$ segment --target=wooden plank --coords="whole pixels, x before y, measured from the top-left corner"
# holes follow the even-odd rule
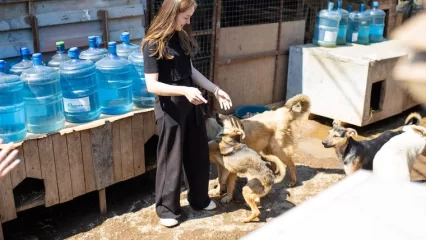
[[[27,29],[31,28],[31,26],[27,16],[23,15],[15,18],[10,18],[2,19],[0,23],[0,31],[7,31],[23,29]]]
[[[131,178],[134,177],[134,169],[133,156],[132,137],[131,118],[127,118],[119,121],[120,125],[120,132],[121,154],[122,166],[123,176],[123,180],[126,180]]]
[[[23,147],[25,160],[26,173],[27,177],[29,177],[38,179],[42,179],[42,175],[40,162],[39,151],[37,140],[28,140],[23,143]]]
[[[143,126],[144,134],[144,143],[146,143],[153,135],[157,134],[157,131],[155,121],[155,115],[154,111],[149,111],[151,112],[146,112],[145,111],[143,120],[144,122]]]
[[[145,161],[144,142],[145,144],[144,135],[144,131],[143,127],[144,121],[144,117],[143,113],[141,113],[133,116],[131,126],[132,124],[132,137],[133,151],[134,167],[135,175],[137,176],[143,174],[145,171]]]
[[[96,188],[98,190],[106,188],[114,183],[114,178],[112,156],[112,126],[110,122],[107,122],[106,124],[100,127],[95,128],[91,130],[92,149],[93,157],[93,166],[95,174]]]
[[[50,135],[45,137],[37,140],[39,149],[41,169],[45,187],[45,206],[48,207],[59,203],[60,202],[58,189],[58,185],[55,166],[54,151],[53,149],[52,138]]]
[[[120,130],[120,125],[119,121],[114,121],[116,122],[112,122],[112,154],[113,160],[114,178],[114,182],[116,183],[123,180],[122,162],[121,157],[121,151]]]
[[[258,104],[265,105],[273,102],[273,98],[272,94],[273,90],[275,57],[268,57],[255,60],[250,60],[240,63],[220,66],[218,70],[218,74],[216,77],[216,84],[219,86],[232,97],[233,107],[227,111],[221,110],[217,101],[214,102],[215,108],[224,113],[231,113],[238,106],[249,104]]]
[[[225,28],[220,29],[220,35],[221,37],[218,43],[220,47],[219,50],[219,58],[228,56],[233,57],[242,55],[246,55],[276,50],[276,45],[278,30],[278,23],[274,23],[270,24],[265,24],[250,26],[245,26]]]
[[[16,212],[21,212],[29,209],[34,208],[38,206],[41,206],[45,204],[45,202],[44,198],[43,198],[22,206],[18,206],[20,207],[16,208]]]
[[[70,167],[70,171],[73,193],[73,198],[77,197],[86,193],[85,188],[85,179],[83,159],[82,149],[80,136],[80,132],[75,132],[67,134],[68,154],[69,161]]]
[[[17,218],[15,204],[11,179],[10,174],[9,174],[2,180],[4,181],[0,181],[0,211],[1,219],[0,223],[3,222],[3,223],[10,220]]]
[[[98,0],[94,3],[93,0],[79,0],[77,5],[75,1],[63,0],[56,0],[54,1],[33,1],[31,5],[31,12],[34,14],[39,14],[55,12],[62,12],[72,10],[78,10],[96,8],[102,9],[119,6],[140,4],[140,0],[116,0],[112,1],[108,0]]]
[[[75,10],[65,11],[61,11],[42,14],[37,14],[36,16],[39,22],[40,27],[56,25],[61,25],[66,24],[77,23],[93,21],[97,21],[101,20],[98,14],[98,8],[93,8],[88,9]],[[126,17],[137,16],[142,16],[144,12],[143,6],[140,3],[135,5],[129,5],[121,6],[106,8],[110,19]],[[53,18],[56,21],[52,21]]]
[[[289,50],[290,45],[294,45],[303,44],[304,42],[305,27],[306,21],[304,20],[299,20],[301,21],[282,22],[281,30],[280,45],[280,50]]]
[[[16,148],[18,150],[18,154],[17,159],[20,159],[21,161],[19,165],[9,173],[11,173],[12,188],[14,188],[22,182],[26,177],[25,161],[24,156],[23,148],[24,147],[20,146]]]
[[[83,157],[84,171],[86,189],[86,193],[96,190],[95,173],[94,174],[93,163],[91,137],[90,130],[87,130],[80,133],[81,139],[82,153]]]
[[[55,159],[55,164],[58,183],[59,197],[61,203],[72,200],[73,196],[72,183],[70,171],[70,165],[68,157],[68,153],[67,140],[66,135],[54,134],[52,137],[53,143],[53,147]]]
[[[99,201],[100,211],[102,215],[106,214],[107,213],[107,209],[106,194],[106,189],[104,188],[105,189],[100,189],[98,193],[99,195]]]
[[[280,56],[276,59],[278,60],[277,75],[277,80],[273,89],[273,102],[277,102],[281,101],[286,100],[287,84],[288,63],[288,60],[289,56],[287,55],[282,55],[284,56]]]

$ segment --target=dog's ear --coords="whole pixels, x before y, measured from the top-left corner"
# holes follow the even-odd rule
[[[346,133],[346,137],[351,137],[356,136],[358,135],[356,130],[351,128],[347,128]]]
[[[335,120],[337,119],[333,120],[333,124],[332,122],[333,127],[338,126],[342,126],[342,124],[340,120]]]
[[[240,135],[241,139],[244,139],[245,137],[245,132],[241,129],[237,129],[233,130],[239,135]]]
[[[423,127],[415,125],[413,125],[412,128],[413,131],[418,134],[424,137],[426,136],[426,129]]]
[[[291,107],[292,112],[296,112],[298,113],[302,112],[302,105],[300,101],[299,101]]]

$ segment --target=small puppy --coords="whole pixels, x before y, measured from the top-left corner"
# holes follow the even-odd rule
[[[403,133],[389,140],[377,153],[373,161],[373,173],[383,178],[406,181],[410,181],[410,173],[415,160],[420,154],[426,156],[426,128],[414,125],[403,126]]]
[[[229,173],[226,182],[227,195],[220,202],[229,202],[232,198],[237,177],[247,178],[247,183],[243,188],[242,192],[245,200],[251,209],[251,215],[242,222],[249,222],[259,216],[260,212],[256,204],[264,196],[271,190],[273,184],[281,182],[285,175],[285,165],[280,159],[272,155],[262,155],[240,142],[245,136],[244,131],[238,127],[231,129],[226,129],[220,134],[217,139],[209,142],[209,147],[212,147],[211,156],[221,158],[223,166]],[[276,177],[272,169],[268,166],[268,162],[274,163],[280,173]],[[220,149],[218,153],[216,149]]]
[[[334,121],[333,126],[328,135],[322,142],[323,146],[326,148],[334,147],[336,153],[338,158],[343,164],[345,173],[348,175],[360,169],[371,170],[373,169],[373,159],[382,146],[392,138],[402,133],[404,131],[386,131],[376,138],[370,140],[358,141],[351,137],[358,135],[355,129],[342,127],[340,121]]]

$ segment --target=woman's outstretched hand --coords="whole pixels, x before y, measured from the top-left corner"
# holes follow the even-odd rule
[[[20,159],[16,159],[18,152],[18,150],[12,150],[12,148],[13,144],[5,144],[7,145],[2,145],[3,149],[0,152],[0,183],[4,178],[4,177],[20,163]],[[0,144],[2,143],[2,139],[0,139]]]
[[[232,107],[232,103],[231,99],[227,93],[221,89],[219,88],[214,94],[216,98],[219,102],[221,109],[228,110]]]

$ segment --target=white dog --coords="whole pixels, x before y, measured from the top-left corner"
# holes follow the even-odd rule
[[[373,173],[377,175],[391,180],[393,179],[397,180],[410,181],[410,172],[417,157],[421,154],[426,156],[426,128],[414,125],[408,125],[403,127],[403,133],[392,138],[378,151],[373,160]]]

